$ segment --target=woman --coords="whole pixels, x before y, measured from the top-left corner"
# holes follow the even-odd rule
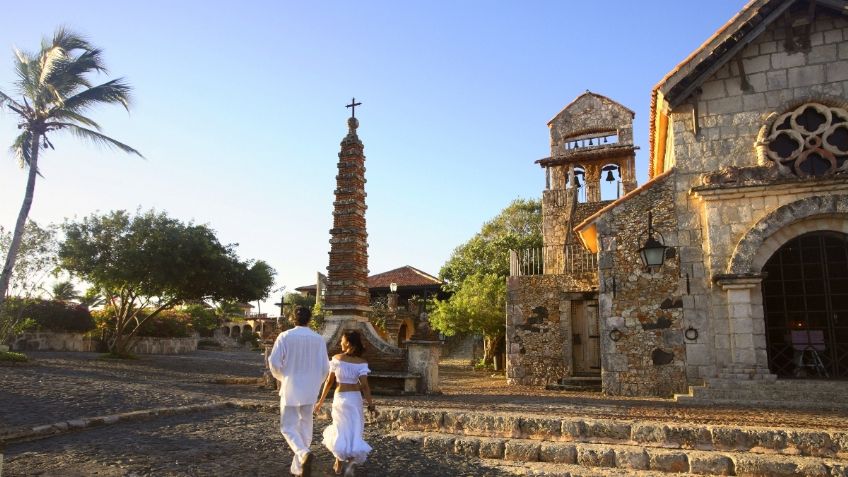
[[[364,420],[363,395],[368,404],[368,411],[376,415],[376,408],[373,402],[367,378],[369,371],[368,364],[361,356],[364,350],[360,334],[355,331],[346,331],[341,338],[342,353],[333,356],[330,362],[330,372],[325,383],[319,400],[314,408],[319,412],[324,401],[333,385],[338,382],[332,405],[332,424],[323,431],[323,443],[336,458],[333,469],[337,475],[344,471],[345,476],[354,476],[354,465],[364,463],[372,447],[363,440]]]

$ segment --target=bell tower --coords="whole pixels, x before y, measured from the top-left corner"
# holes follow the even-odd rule
[[[546,185],[542,200],[543,214],[544,268],[546,274],[557,274],[575,270],[569,263],[575,260],[585,260],[585,254],[573,232],[573,226],[614,200],[636,188],[635,171],[635,147],[633,143],[633,111],[606,97],[586,90],[548,122],[551,140],[551,156],[536,161],[546,171]],[[603,188],[609,197],[602,197],[602,183],[609,184]]]

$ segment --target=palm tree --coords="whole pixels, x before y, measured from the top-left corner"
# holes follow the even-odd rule
[[[102,51],[94,47],[79,35],[60,27],[54,34],[52,40],[44,39],[38,54],[31,54],[15,50],[15,66],[18,77],[16,88],[20,96],[20,102],[0,90],[0,106],[8,109],[19,119],[18,128],[21,132],[12,145],[12,149],[22,168],[29,168],[25,195],[15,227],[11,244],[0,277],[0,307],[3,304],[33,198],[36,176],[40,175],[38,163],[40,149],[54,148],[48,137],[52,132],[64,130],[98,145],[109,147],[141,156],[135,149],[101,133],[97,123],[83,114],[99,104],[119,104],[129,111],[129,97],[130,87],[121,77],[93,87],[88,77],[92,73],[105,73],[106,69],[102,60]]]
[[[68,302],[80,299],[81,298],[75,288],[74,284],[70,281],[62,281],[54,284],[50,293],[53,300],[64,302]]]

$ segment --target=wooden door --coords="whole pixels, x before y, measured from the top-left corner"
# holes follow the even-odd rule
[[[596,302],[574,301],[572,305],[572,342],[574,373],[580,375],[596,375],[600,373],[600,345],[598,319],[598,307]]]

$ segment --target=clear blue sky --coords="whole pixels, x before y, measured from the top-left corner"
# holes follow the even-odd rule
[[[31,218],[43,224],[115,209],[156,208],[184,220],[210,224],[224,243],[238,243],[241,257],[267,260],[278,272],[278,285],[293,287],[313,283],[316,271],[325,272],[339,142],[346,133],[347,104],[353,95],[365,104],[356,110],[366,154],[370,269],[374,274],[408,264],[436,275],[455,247],[466,241],[513,199],[540,197],[545,175],[534,161],[549,154],[548,120],[586,89],[609,96],[634,110],[639,182],[646,181],[650,88],[740,9],[746,1],[616,0],[605,2],[547,1],[418,1],[318,2],[82,1],[74,3],[47,0],[35,4],[20,2],[7,4],[0,22],[0,90],[13,90],[12,47],[36,51],[41,38],[63,24],[82,33],[103,49],[112,76],[125,76],[134,87],[134,110],[102,109],[92,113],[108,134],[141,150],[147,160],[99,149],[65,136],[55,136],[56,149],[43,155]],[[8,153],[0,163],[0,224],[11,229],[20,206],[26,176]],[[10,145],[16,133],[14,117],[0,113],[0,146]]]

